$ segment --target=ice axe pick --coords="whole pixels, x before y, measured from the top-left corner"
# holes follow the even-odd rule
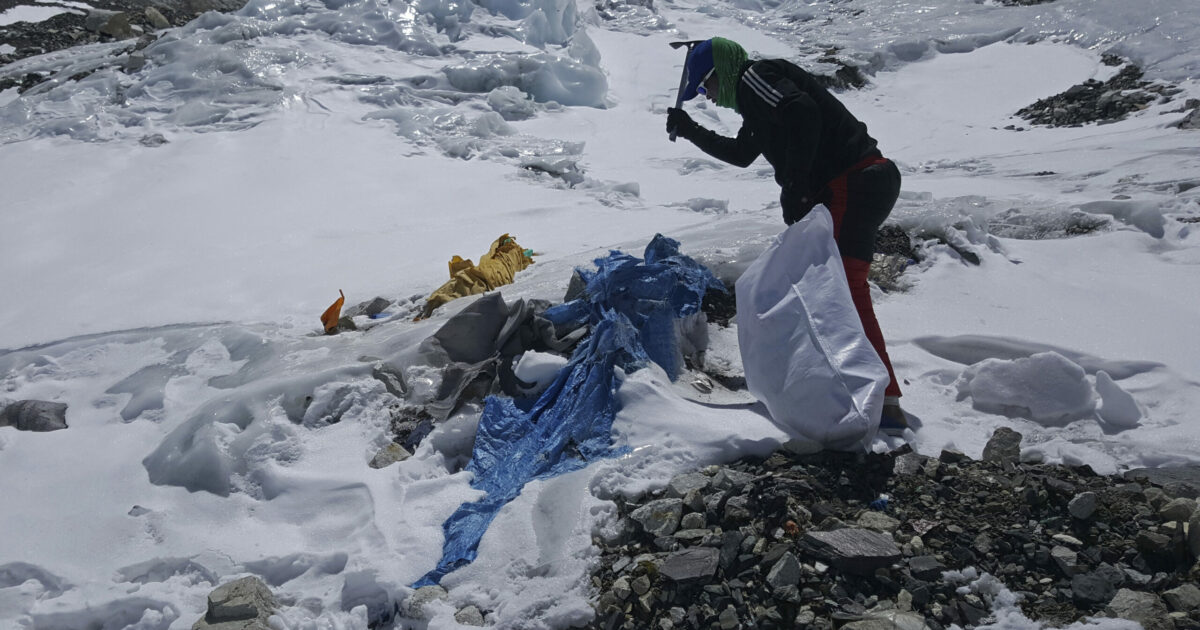
[[[683,103],[683,94],[688,82],[688,60],[694,46],[705,40],[691,40],[689,41],[677,41],[669,42],[669,44],[674,50],[686,46],[687,52],[683,66],[682,74],[678,90],[675,104],[675,108],[681,108]],[[670,141],[676,142],[677,133],[672,131],[669,136]]]

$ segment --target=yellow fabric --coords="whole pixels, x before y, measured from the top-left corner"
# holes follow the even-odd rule
[[[449,261],[450,280],[435,291],[428,298],[420,317],[427,317],[438,307],[460,297],[482,293],[512,282],[516,273],[533,263],[532,257],[527,255],[524,249],[508,234],[504,234],[493,242],[487,254],[482,257],[478,265],[473,264],[470,259],[464,259],[456,255]]]
[[[340,316],[341,310],[345,300],[343,291],[339,290],[340,297],[322,314],[320,318],[326,333],[331,333],[336,332]]]

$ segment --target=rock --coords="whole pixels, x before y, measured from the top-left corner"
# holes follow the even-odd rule
[[[1145,630],[1174,630],[1174,625],[1170,619],[1165,605],[1160,597],[1152,593],[1139,592],[1128,589],[1120,589],[1105,609],[1109,615],[1137,622],[1141,624]]]
[[[682,515],[683,501],[677,498],[669,498],[652,501],[633,511],[629,516],[641,525],[646,533],[654,537],[670,536],[678,529]]]
[[[153,7],[146,7],[143,14],[146,16],[147,20],[154,29],[160,30],[170,28],[171,24],[160,11]]]
[[[1020,459],[1020,445],[1022,438],[1021,434],[1008,427],[1001,427],[996,429],[992,436],[985,445],[982,456],[983,461],[998,463],[1005,463],[1018,464]]]
[[[1165,522],[1172,521],[1187,521],[1190,517],[1197,509],[1197,501],[1189,498],[1176,498],[1165,504],[1158,512],[1159,518]]]
[[[664,494],[668,498],[678,498],[682,499],[687,496],[693,491],[703,492],[708,488],[713,478],[701,473],[692,473],[675,476],[669,483]]]
[[[847,528],[833,531],[819,531],[806,533],[803,540],[814,549],[815,553],[827,559],[836,567],[849,573],[864,575],[871,575],[878,569],[887,567],[900,559],[902,553],[890,536],[873,531],[862,529]]]
[[[393,304],[393,301],[377,296],[371,301],[363,306],[361,310],[361,314],[370,317],[380,314]]]
[[[716,572],[719,562],[720,553],[718,549],[710,547],[698,547],[675,552],[668,556],[659,567],[659,573],[670,580],[681,582],[711,578]]]
[[[1093,492],[1083,492],[1075,496],[1068,504],[1068,510],[1073,517],[1080,520],[1089,520],[1094,514],[1097,507],[1097,495]]]
[[[470,605],[456,612],[455,617],[455,621],[462,625],[476,626],[480,627],[485,625],[484,618],[480,610],[475,605]]]
[[[722,611],[718,617],[719,627],[723,630],[734,630],[741,627],[740,626],[736,609],[731,604]]]
[[[1196,558],[1200,558],[1200,510],[1198,510],[1191,515],[1188,522],[1189,528],[1187,544],[1192,556]]]
[[[856,621],[852,621],[844,625],[841,630],[924,630],[928,628],[925,617],[917,613],[895,610],[889,611],[869,612],[867,618]]]
[[[888,533],[894,532],[900,527],[900,521],[885,514],[877,511],[868,510],[859,515],[857,522],[858,527]]]
[[[1086,605],[1107,604],[1113,597],[1117,590],[1110,577],[1098,572],[1092,572],[1073,576],[1071,582],[1071,587],[1074,601],[1078,604]]]
[[[1191,487],[1196,491],[1200,491],[1200,465],[1192,465],[1158,468],[1144,468],[1127,471],[1124,476],[1127,480],[1142,481],[1161,486],[1174,482],[1184,484]]]
[[[712,479],[711,483],[713,487],[719,490],[728,490],[732,488],[744,486],[749,483],[754,479],[754,475],[726,468],[722,468]]]
[[[370,468],[381,469],[398,462],[408,459],[412,454],[402,446],[394,442],[392,442],[379,451],[369,463]]]
[[[262,580],[254,576],[250,576],[222,585],[208,595],[206,616],[192,625],[193,630],[269,630],[268,619],[279,605],[269,588]]]
[[[1055,546],[1050,553],[1052,559],[1066,577],[1073,577],[1079,570],[1078,554],[1074,551],[1064,546]]]
[[[1172,611],[1188,613],[1200,610],[1200,588],[1193,584],[1188,583],[1164,592],[1162,596],[1165,601]]]
[[[940,578],[945,567],[936,557],[927,555],[913,557],[908,560],[908,565],[913,576],[921,580],[930,581]]]
[[[128,39],[134,37],[128,15],[124,12],[90,9],[85,19],[85,26],[87,30],[110,36],[116,39]]]
[[[683,515],[680,526],[681,530],[702,530],[707,526],[705,514],[693,512]]]
[[[796,586],[799,582],[801,575],[801,569],[800,564],[796,557],[790,552],[785,552],[772,567],[768,573],[767,578],[767,582],[775,589],[779,589],[785,586]]]
[[[922,473],[926,462],[931,458],[915,453],[907,453],[896,458],[893,464],[893,474],[898,475],[913,475]]]
[[[10,403],[0,408],[0,427],[11,426],[18,430],[36,432],[47,432],[69,428],[66,422],[67,404],[37,400],[24,400]]]
[[[942,463],[947,463],[947,464],[964,462],[965,461],[969,461],[969,457],[957,450],[953,449],[943,449],[940,454],[939,459]]]
[[[427,620],[430,614],[424,610],[427,605],[435,601],[448,601],[449,595],[445,588],[438,585],[430,585],[421,587],[415,590],[404,603],[403,611],[406,616],[414,619]],[[346,606],[345,600],[342,606]]]

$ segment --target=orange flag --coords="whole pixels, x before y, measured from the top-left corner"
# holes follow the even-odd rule
[[[340,297],[321,315],[321,322],[323,323],[326,334],[332,334],[336,332],[341,310],[345,300],[343,291],[339,290]]]

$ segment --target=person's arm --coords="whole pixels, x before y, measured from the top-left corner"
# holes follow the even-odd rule
[[[743,125],[735,139],[720,135],[694,122],[687,113],[680,109],[670,108],[668,112],[668,132],[675,131],[677,135],[686,138],[707,154],[715,158],[740,167],[748,167],[760,154],[747,128]]]
[[[739,103],[743,103],[743,116],[759,116],[782,130],[787,139],[784,163],[777,166],[779,179],[782,188],[781,197],[785,221],[790,224],[802,218],[815,204],[817,191],[810,190],[812,169],[816,160],[822,122],[820,110],[815,101],[789,78],[768,65],[759,63],[750,68],[743,74],[739,88]]]

